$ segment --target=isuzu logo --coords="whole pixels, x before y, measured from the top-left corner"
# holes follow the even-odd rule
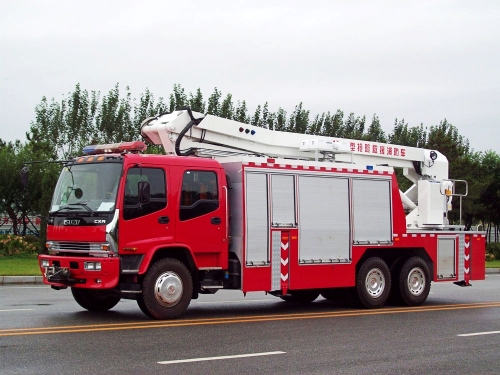
[[[68,220],[64,220],[63,224],[66,225],[78,225],[80,224],[80,220],[72,220],[66,219]]]

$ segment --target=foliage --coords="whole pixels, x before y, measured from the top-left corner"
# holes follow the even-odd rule
[[[0,235],[0,257],[15,256],[22,256],[31,257],[38,254],[40,251],[38,244],[38,238],[34,236],[29,235],[23,236],[17,236],[9,234],[7,235]]]
[[[500,243],[488,243],[486,246],[486,260],[488,261],[495,260],[500,260]]]

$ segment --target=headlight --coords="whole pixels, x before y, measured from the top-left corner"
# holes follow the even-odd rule
[[[84,262],[84,269],[88,271],[100,271],[101,269],[101,262]]]

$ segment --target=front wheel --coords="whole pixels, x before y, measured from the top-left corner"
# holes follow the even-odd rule
[[[377,308],[383,306],[387,300],[390,292],[391,284],[390,270],[384,260],[378,257],[372,257],[364,261],[358,272],[356,282],[356,292],[360,304],[366,308]]]
[[[142,284],[142,294],[138,297],[142,300],[138,302],[139,306],[143,312],[150,317],[156,319],[173,319],[178,317],[184,313],[188,306],[191,300],[193,286],[191,274],[185,265],[177,259],[165,258],[158,261],[151,266],[144,278]]]
[[[398,287],[399,287],[398,294],[401,302],[408,306],[418,306],[424,303],[428,296],[430,291],[430,279],[428,266],[422,258],[414,256],[408,259],[403,265],[400,272]]]
[[[115,294],[111,291],[105,290],[99,290],[78,288],[72,287],[71,289],[73,297],[78,304],[82,307],[90,311],[106,311],[112,308],[120,301],[121,297]]]

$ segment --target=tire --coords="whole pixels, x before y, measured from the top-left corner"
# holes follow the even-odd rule
[[[140,296],[139,296],[136,301],[141,311],[147,316],[152,319],[154,319],[154,318],[147,309],[144,302],[143,298]]]
[[[106,311],[112,308],[120,301],[121,297],[108,290],[99,290],[78,288],[72,287],[71,289],[73,297],[78,304],[82,307],[90,311]]]
[[[138,304],[142,311],[149,317],[160,320],[177,318],[183,314],[189,305],[191,300],[193,285],[191,273],[183,263],[176,259],[168,258],[164,258],[153,264],[147,272],[143,280],[142,287],[142,293],[139,297]]]
[[[319,296],[319,292],[315,290],[297,290],[293,291],[289,291],[289,295],[284,296],[280,296],[281,299],[287,302],[294,303],[302,304],[309,303],[313,302]]]
[[[358,272],[356,280],[356,288],[357,296],[362,307],[369,308],[378,308],[383,306],[389,297],[391,286],[390,270],[384,260],[378,257],[372,257],[364,261]]]
[[[388,300],[389,303],[396,305],[401,305],[402,303],[398,283],[399,278],[401,271],[401,269],[407,258],[399,257],[392,262],[389,268],[392,282],[391,288]]]
[[[429,268],[423,259],[415,256],[408,259],[403,265],[399,274],[398,287],[398,292],[401,303],[407,306],[418,306],[424,303],[428,296],[430,291],[431,284]]]

